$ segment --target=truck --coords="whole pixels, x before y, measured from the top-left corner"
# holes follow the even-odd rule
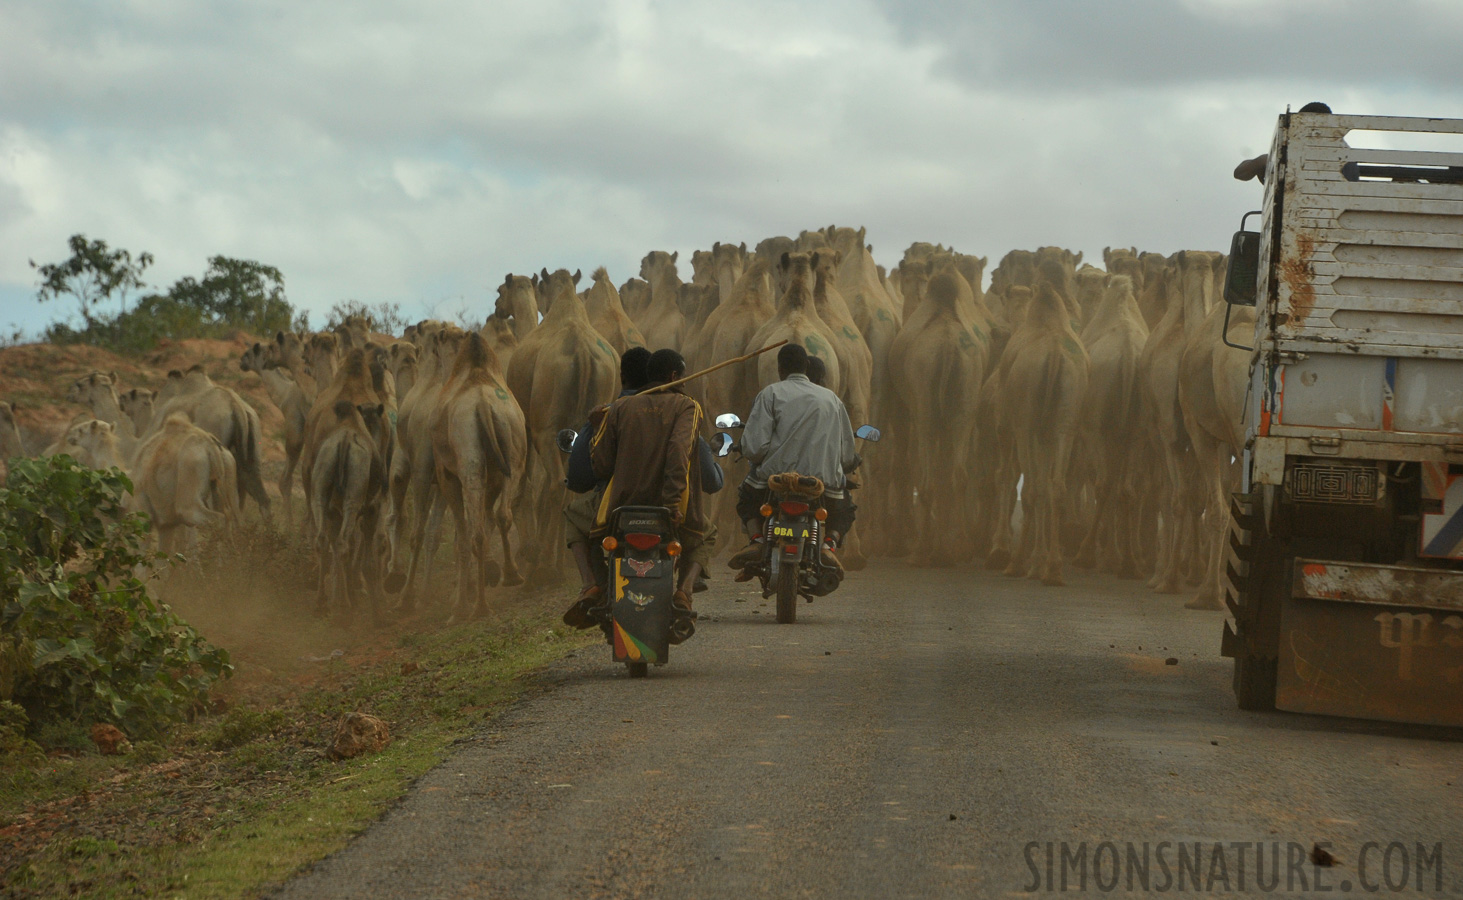
[[[1265,166],[1263,206],[1245,216],[1232,241],[1224,301],[1256,309],[1252,351],[1239,491],[1232,495],[1225,560],[1228,609],[1220,650],[1234,661],[1234,691],[1240,707],[1448,726],[1463,726],[1463,120],[1292,112],[1280,116]],[[1245,230],[1258,213],[1259,231]]]

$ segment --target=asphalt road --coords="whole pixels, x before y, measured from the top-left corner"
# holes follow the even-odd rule
[[[837,594],[800,607],[798,625],[780,627],[758,593],[724,579],[697,600],[703,616],[698,634],[645,680],[629,680],[603,647],[579,652],[543,675],[544,689],[508,712],[446,764],[424,777],[395,809],[345,849],[283,887],[279,897],[741,898],[750,896],[850,898],[1027,896],[1078,890],[1078,858],[1086,861],[1086,892],[1146,893],[1241,892],[1309,895],[1422,883],[1424,896],[1463,896],[1463,734],[1289,714],[1240,713],[1229,690],[1230,662],[1217,656],[1222,614],[1183,610],[1182,598],[1157,596],[1135,583],[1077,575],[1062,589],[968,569],[922,571],[891,562],[851,576]],[[1287,859],[1325,841],[1339,862],[1326,870]],[[1441,845],[1441,865],[1418,861],[1419,841],[1427,858]]]

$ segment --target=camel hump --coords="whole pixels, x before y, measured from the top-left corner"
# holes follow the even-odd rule
[[[189,428],[193,425],[190,419],[183,411],[174,411],[167,416],[164,422],[165,428],[176,431]]]

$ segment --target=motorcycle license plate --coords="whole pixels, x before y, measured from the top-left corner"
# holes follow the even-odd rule
[[[780,523],[773,526],[773,538],[793,540],[806,540],[812,535],[808,525],[801,523]]]

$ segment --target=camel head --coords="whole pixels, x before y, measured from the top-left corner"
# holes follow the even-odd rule
[[[1006,291],[1003,299],[1004,307],[1010,328],[1014,331],[1020,328],[1024,322],[1027,310],[1031,304],[1033,293],[1030,287],[1022,285],[1011,285]]]
[[[1115,275],[1122,275],[1128,277],[1135,293],[1141,292],[1143,284],[1143,266],[1138,256],[1134,255],[1129,255],[1120,251],[1118,254],[1114,254],[1107,266],[1108,270]]]
[[[121,453],[113,424],[94,419],[90,419],[71,426],[63,439],[63,452],[84,463],[95,468],[107,468],[121,465]]]
[[[479,332],[494,350],[500,360],[508,358],[518,346],[517,336],[512,329],[510,321],[494,315],[489,317]]]
[[[119,404],[122,411],[136,422],[150,422],[156,402],[156,392],[145,388],[134,388],[118,396]]]
[[[525,276],[510,274],[506,275],[503,283],[497,287],[497,300],[495,306],[495,314],[506,319],[518,315],[527,316],[540,309],[534,279]]]
[[[619,293],[621,301],[627,312],[633,315],[648,306],[651,298],[650,285],[641,278],[630,278],[619,287]]]
[[[816,231],[803,230],[799,234],[795,245],[799,251],[809,252],[830,247],[827,235],[822,230]]]
[[[720,290],[716,284],[699,284],[691,283],[681,285],[678,292],[677,303],[683,315],[688,321],[698,324],[704,321],[720,302]]]
[[[1084,319],[1090,317],[1091,311],[1095,309],[1101,300],[1108,275],[1102,270],[1089,265],[1084,265],[1076,274],[1076,301],[1079,309],[1083,311]]]
[[[116,394],[116,385],[120,383],[115,372],[105,373],[95,371],[74,381],[67,391],[66,398],[68,402],[83,404],[89,404],[94,396],[110,394],[114,399]]]
[[[770,269],[777,267],[780,263],[782,255],[796,250],[796,243],[792,238],[783,236],[775,236],[764,239],[756,245],[755,252],[756,257],[766,261]]]
[[[824,232],[829,246],[843,253],[845,259],[850,258],[855,252],[864,250],[864,240],[867,230],[863,228],[855,229],[847,227],[838,227],[830,225]]]
[[[784,298],[796,303],[805,296],[810,299],[812,286],[812,259],[810,254],[805,252],[784,252],[780,260],[780,269],[786,284]]]
[[[988,261],[986,257],[978,257],[968,254],[954,253],[954,265],[971,289],[974,295],[980,293],[983,282],[984,271]]]
[[[712,251],[694,250],[691,258],[692,270],[692,282],[698,284],[709,284],[714,282],[715,276]]]
[[[273,361],[270,354],[270,347],[260,342],[254,342],[242,355],[239,361],[239,368],[243,371],[251,371],[260,372],[269,367]]]
[[[1137,247],[1127,248],[1120,248],[1105,247],[1103,251],[1104,268],[1111,271],[1116,260],[1127,258],[1137,259],[1138,255]]]
[[[303,367],[305,346],[304,341],[300,334],[294,332],[278,331],[270,348],[271,352],[276,354],[280,364],[291,368]]]
[[[562,268],[550,274],[546,269],[541,273],[538,285],[539,309],[546,318],[559,302],[570,296],[576,302],[571,305],[582,307],[582,302],[578,301],[577,286],[582,277],[581,272],[577,270],[571,275],[567,270]]]
[[[658,277],[663,277],[667,274],[678,276],[676,265],[678,258],[678,251],[671,253],[667,253],[663,251],[651,251],[642,260],[639,274],[641,278],[653,284]]]
[[[742,242],[739,246],[728,243],[714,242],[712,252],[714,266],[719,274],[724,264],[736,264],[745,265],[747,253],[746,243]]]

